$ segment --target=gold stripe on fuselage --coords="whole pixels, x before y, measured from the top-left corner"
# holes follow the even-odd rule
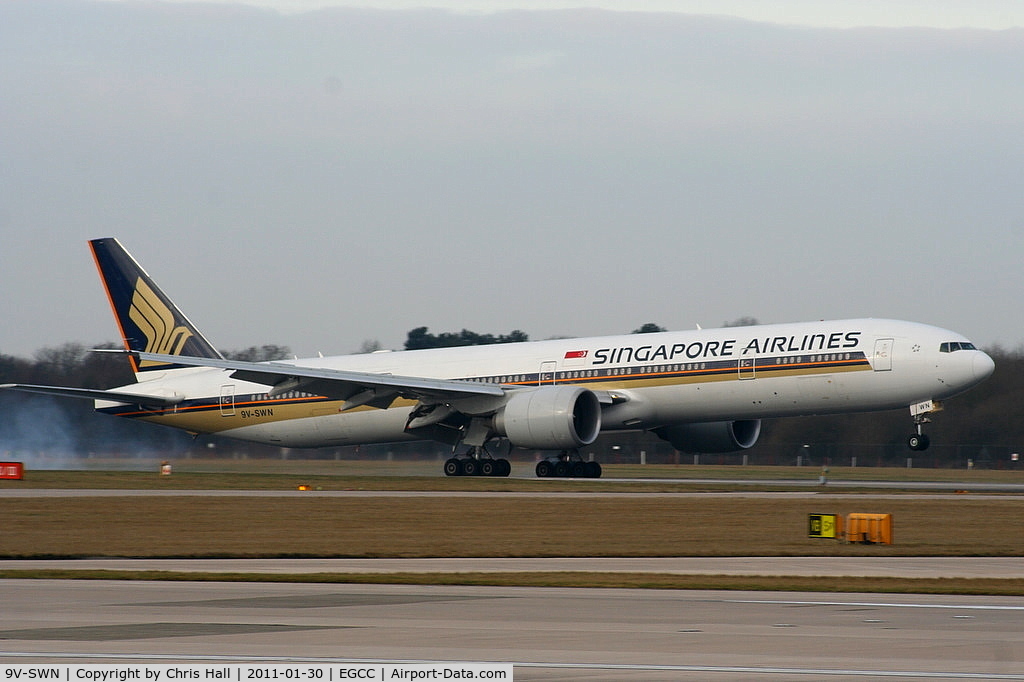
[[[871,366],[862,353],[851,357],[805,360],[806,356],[790,358],[759,358],[753,368],[739,369],[735,363],[717,363],[711,367],[704,363],[662,365],[630,369],[630,374],[615,374],[620,368],[563,371],[546,385],[582,385],[598,390],[624,390],[656,387],[685,386],[741,380],[741,370],[745,380],[818,375],[865,371],[871,371]],[[255,425],[340,413],[345,401],[312,395],[284,398],[263,398],[264,394],[238,396],[229,403],[223,403],[217,398],[187,401],[177,406],[151,410],[125,406],[103,410],[117,415],[201,433],[214,433]],[[518,381],[506,381],[501,384],[513,387],[538,386],[538,374],[517,376]],[[397,399],[390,408],[412,407],[417,401],[410,399]],[[377,409],[369,406],[361,406],[345,413]],[[492,379],[512,377],[502,376],[482,379],[488,383],[498,383]]]

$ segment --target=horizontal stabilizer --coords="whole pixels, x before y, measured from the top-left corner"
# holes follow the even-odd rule
[[[9,389],[48,395],[53,395],[85,399],[104,400],[122,403],[164,407],[176,405],[185,399],[180,396],[159,396],[95,389],[35,385],[25,384],[0,384],[0,389]]]

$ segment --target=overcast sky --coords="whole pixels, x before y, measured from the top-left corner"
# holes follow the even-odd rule
[[[546,10],[585,7],[634,12],[664,12],[730,16],[764,22],[821,27],[852,27],[863,26],[961,28],[966,27],[1000,29],[1024,25],[1024,4],[1017,0],[771,0],[642,0],[474,0],[295,0],[251,0],[236,3],[275,9],[284,13],[304,12],[327,7],[371,7],[379,9],[413,9],[427,6],[471,13],[488,13],[513,9]],[[231,0],[205,0],[225,4]],[[177,2],[196,2],[196,0],[171,0]]]
[[[769,322],[865,316],[908,319],[953,328],[983,345],[1024,343],[1020,309],[1024,228],[1024,33],[1020,2],[667,2],[644,5],[676,12],[620,11],[632,3],[604,3],[609,9],[535,10],[548,2],[485,3],[526,10],[482,12],[480,2],[436,2],[447,10],[408,9],[412,2],[375,3],[373,11],[329,2],[189,3],[0,0],[0,353],[27,357],[43,346],[116,340],[116,330],[84,241],[116,235],[216,346],[228,349],[279,343],[302,355],[346,353],[372,338],[398,349],[412,327],[499,334],[520,328],[534,338],[623,333],[650,321],[674,329],[715,326],[745,315]]]

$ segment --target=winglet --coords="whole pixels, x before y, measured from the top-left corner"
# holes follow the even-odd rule
[[[152,370],[164,370],[175,367],[164,362],[140,361],[133,353],[148,352],[166,355],[222,359],[221,355],[153,281],[145,271],[114,238],[93,239],[89,243],[126,349],[130,352],[129,357],[136,374]]]

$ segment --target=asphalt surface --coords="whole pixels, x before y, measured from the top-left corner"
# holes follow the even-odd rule
[[[330,663],[487,662],[513,663],[515,680],[815,680],[1024,679],[1024,649],[1021,645],[1024,598],[591,589],[196,582],[0,580],[0,663],[200,663],[205,662]]]
[[[144,489],[0,488],[0,498],[109,497],[253,497],[278,498],[324,497],[335,498],[369,497],[526,498],[628,498],[736,498],[771,499],[850,499],[850,493],[832,493],[838,486],[818,487],[810,491],[752,491],[634,492],[596,491],[592,492],[538,491],[486,491],[346,490],[290,490]],[[919,486],[901,486],[925,491],[931,486],[943,486],[935,489],[955,492],[917,493],[889,493],[873,491],[863,494],[874,499],[991,499],[991,495],[979,494],[986,492],[1002,492],[998,499],[1021,499],[1024,495],[1024,485],[1010,484],[991,484],[997,488],[959,484],[923,484]],[[645,483],[657,483],[652,479],[644,479]],[[898,490],[900,486],[881,486]],[[733,481],[734,485],[751,481]],[[669,480],[665,482],[687,482]]]
[[[0,570],[69,569],[281,574],[340,573],[423,573],[572,571],[717,575],[827,576],[851,576],[925,578],[1009,578],[1024,579],[1024,559],[1017,557],[729,557],[725,558],[685,557],[597,558],[585,557],[559,558],[449,558],[427,559],[138,559],[0,560]]]

